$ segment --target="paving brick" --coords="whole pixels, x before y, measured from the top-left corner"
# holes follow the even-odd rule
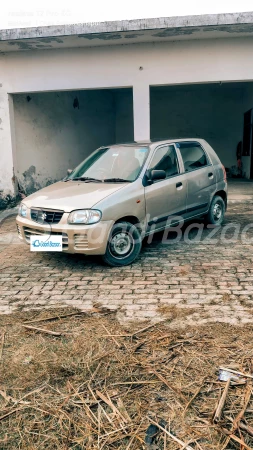
[[[193,244],[184,242],[172,243],[168,234],[167,244],[163,244],[158,234],[151,244],[145,244],[138,260],[129,267],[111,268],[101,264],[99,258],[85,257],[81,255],[74,255],[46,253],[42,254],[29,252],[29,247],[14,243],[0,248],[0,314],[10,313],[18,309],[26,310],[68,306],[75,306],[85,311],[97,302],[107,307],[115,310],[120,320],[163,320],[162,306],[185,308],[187,312],[185,319],[186,323],[205,323],[216,320],[245,324],[252,322],[251,306],[253,302],[253,228],[247,233],[252,242],[242,242],[240,234],[234,243],[220,242],[221,228],[216,235],[217,243],[212,239],[208,240],[208,230],[203,229],[203,241]],[[225,224],[235,221],[243,227],[253,221],[247,205],[230,205]],[[243,214],[238,213],[239,208]]]

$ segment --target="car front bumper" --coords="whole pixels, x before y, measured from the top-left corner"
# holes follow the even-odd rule
[[[17,216],[16,220],[19,239],[30,245],[30,235],[62,235],[63,248],[63,252],[70,253],[75,253],[99,255],[105,254],[110,232],[114,222],[112,221],[103,221],[90,225],[69,225],[63,216],[61,223],[55,224],[41,224],[30,219]]]

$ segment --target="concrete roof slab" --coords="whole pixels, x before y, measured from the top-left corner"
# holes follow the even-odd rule
[[[25,50],[36,50],[56,48],[89,47],[93,46],[125,44],[174,40],[193,39],[201,39],[227,37],[238,36],[238,35],[249,36],[253,36],[253,12],[219,14],[172,17],[104,22],[86,23],[28,28],[21,28],[0,30],[0,52],[5,52]]]

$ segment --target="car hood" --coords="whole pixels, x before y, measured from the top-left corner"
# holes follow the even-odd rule
[[[80,209],[91,208],[99,202],[110,195],[126,186],[126,183],[102,183],[71,181],[65,182],[58,182],[42,189],[24,199],[23,203],[29,208],[33,207],[63,210],[66,212],[70,212],[76,209]]]

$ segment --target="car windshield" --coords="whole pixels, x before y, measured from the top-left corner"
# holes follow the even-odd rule
[[[94,152],[87,158],[72,172],[68,178],[68,180],[82,180],[88,182],[133,182],[139,175],[146,159],[149,151],[148,147],[121,145],[123,146],[100,148]]]

